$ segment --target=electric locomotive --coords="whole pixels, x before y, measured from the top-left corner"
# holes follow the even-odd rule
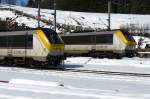
[[[40,67],[48,67],[51,65],[56,66],[60,64],[61,64],[64,59],[64,44],[60,37],[58,36],[56,32],[50,29],[44,28],[39,28],[30,30],[22,31],[10,31],[0,32],[0,59],[1,63],[5,63],[9,65],[18,64],[24,64],[27,66],[31,66],[31,67],[35,66]]]
[[[87,55],[95,57],[108,57],[112,58],[113,57],[120,58],[124,56],[132,57],[136,51],[136,43],[132,36],[127,32],[129,31],[119,30],[112,30],[108,31],[92,32],[90,32],[75,33],[65,34],[61,34],[61,38],[62,38],[65,44],[65,54],[68,55]]]

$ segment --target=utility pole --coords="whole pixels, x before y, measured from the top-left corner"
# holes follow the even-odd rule
[[[9,11],[11,8],[11,0],[9,0]]]
[[[108,3],[108,30],[111,30],[111,0],[109,0]]]
[[[40,6],[41,0],[38,0],[38,29],[40,26],[40,22],[41,18],[40,11]]]
[[[54,30],[56,33],[56,0],[54,0]]]

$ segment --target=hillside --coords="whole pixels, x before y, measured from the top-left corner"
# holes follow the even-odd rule
[[[62,11],[58,10],[57,13],[57,32],[62,32],[78,30],[100,30],[107,29],[107,21],[108,17],[107,13],[92,13],[78,12],[66,11]],[[0,17],[2,20],[6,20],[7,17],[12,18],[17,22],[20,24],[25,24],[25,25],[33,28],[37,27],[37,9],[35,8],[22,7],[18,6],[14,6],[12,5],[10,9],[12,10],[9,10],[9,6],[5,5],[1,5],[0,10]],[[129,26],[133,28],[133,29],[138,27],[139,28],[147,28],[143,31],[145,31],[149,33],[150,15],[145,15],[127,14],[111,14],[111,29],[117,29],[121,27],[127,27]],[[53,14],[53,10],[45,9],[41,9],[41,26],[44,27],[53,28],[53,19],[54,21]]]
[[[62,10],[72,11],[85,12],[92,12],[103,13],[107,13],[108,3],[109,0],[46,0],[42,0],[41,5],[42,8],[53,8],[53,5],[54,1],[57,3],[57,9]],[[150,1],[148,0],[110,0],[112,1],[111,8],[112,10],[111,11],[115,13],[122,13],[126,14],[126,13],[143,14],[150,14],[149,10],[150,10],[149,4],[150,6]],[[30,0],[29,5],[33,7],[37,7],[37,5],[36,5],[38,0]],[[34,1],[34,3],[32,2]]]

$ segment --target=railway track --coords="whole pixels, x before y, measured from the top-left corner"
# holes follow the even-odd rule
[[[118,72],[106,71],[102,71],[90,70],[86,70],[72,69],[65,69],[65,71],[72,72],[86,73],[93,74],[99,74],[112,75],[126,76],[142,77],[145,77],[150,78],[150,74],[140,73],[134,73],[122,72]]]
[[[34,70],[40,70],[44,71],[45,70],[49,70],[55,72],[57,72],[55,71],[62,73],[60,72],[65,72],[70,73],[68,72],[77,73],[85,73],[90,74],[105,75],[112,75],[125,76],[140,77],[150,78],[150,74],[146,73],[148,74],[144,73],[136,73],[122,72],[118,72],[108,71],[94,70],[87,70],[77,69],[73,69],[69,68],[71,69],[65,68],[66,69],[62,68],[64,69],[60,68],[59,69],[57,68],[45,69],[41,69],[37,68]],[[0,81],[0,82],[4,82],[7,83],[7,81]],[[13,70],[14,72],[14,69]]]

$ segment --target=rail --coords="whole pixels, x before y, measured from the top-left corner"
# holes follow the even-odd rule
[[[146,77],[150,78],[150,74],[140,73],[133,73],[123,72],[119,72],[105,71],[101,71],[91,70],[87,70],[73,69],[66,69],[63,71],[76,72],[83,73],[96,74],[100,74],[113,75],[127,76],[141,77]]]

